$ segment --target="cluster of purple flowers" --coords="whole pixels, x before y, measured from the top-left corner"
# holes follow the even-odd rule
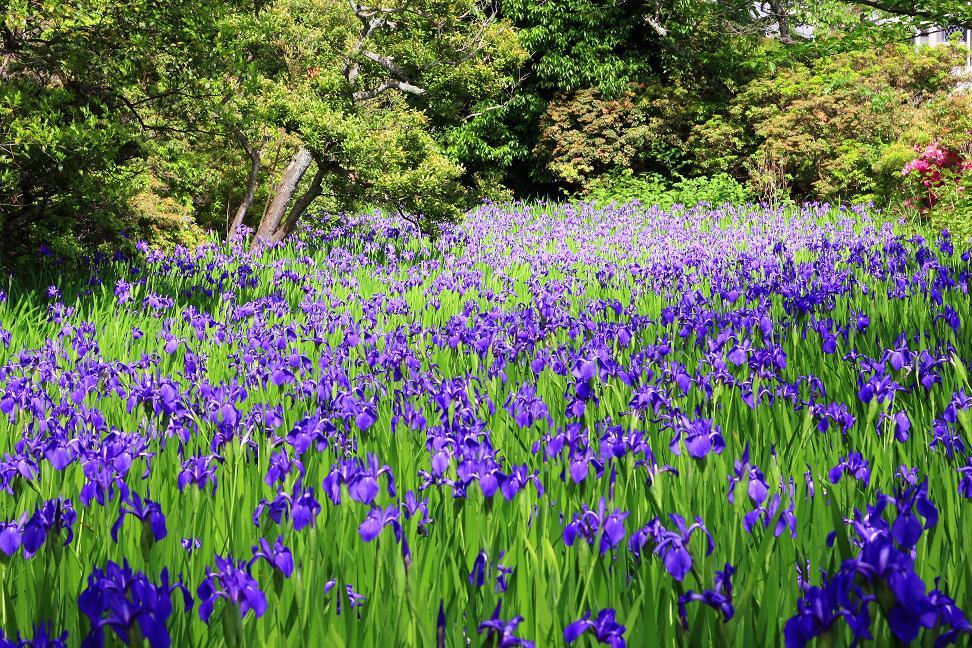
[[[876,505],[868,505],[865,512],[856,511],[848,523],[856,534],[857,555],[844,561],[833,575],[823,574],[823,584],[819,587],[805,584],[797,615],[788,620],[785,627],[786,644],[789,648],[805,646],[813,638],[828,635],[839,620],[843,618],[856,640],[872,639],[872,610],[880,610],[897,640],[906,643],[914,641],[922,629],[936,629],[938,634],[936,646],[958,642],[960,636],[972,633],[972,625],[954,601],[937,588],[928,593],[925,583],[916,571],[914,550],[923,533],[937,524],[938,510],[928,497],[928,484],[926,480],[889,496],[878,493]],[[897,511],[894,521],[889,523],[883,514],[891,506]]]
[[[486,206],[430,243],[397,222],[373,216],[248,255],[238,242],[163,253],[140,245],[141,260],[104,267],[81,289],[66,283],[43,288],[40,308],[16,310],[0,291],[0,486],[9,505],[0,524],[0,563],[16,567],[44,553],[56,564],[69,550],[83,567],[88,586],[73,595],[88,624],[69,635],[102,646],[112,632],[122,643],[168,646],[176,608],[199,612],[177,627],[219,621],[231,646],[293,588],[367,616],[385,591],[352,588],[354,570],[367,563],[377,574],[434,579],[441,594],[436,641],[445,646],[447,633],[497,646],[531,646],[534,625],[502,605],[522,598],[536,575],[529,561],[593,562],[597,587],[563,594],[553,624],[566,643],[593,640],[616,648],[645,642],[627,587],[650,572],[672,586],[647,595],[670,603],[671,635],[691,643],[690,611],[709,625],[698,632],[733,632],[755,589],[749,573],[775,548],[831,566],[816,585],[803,573],[799,588],[767,574],[788,602],[785,642],[799,647],[818,637],[877,638],[879,613],[896,639],[961,643],[971,634],[954,557],[928,561],[930,530],[944,523],[954,531],[972,494],[972,398],[965,368],[972,360],[967,334],[972,257],[951,251],[951,237],[907,239],[869,222],[865,212],[810,205],[794,212],[755,207],[663,211],[634,204],[600,211],[589,205],[538,208]],[[68,635],[53,636],[62,615],[12,645],[64,645]],[[91,316],[106,304],[124,327],[124,341],[110,339],[119,326]],[[825,549],[818,521],[846,519]],[[325,564],[328,581],[304,582],[309,565]],[[460,575],[439,575],[429,561],[458,564]],[[17,582],[17,595],[33,600],[32,582]],[[947,571],[931,591],[925,584],[937,567]],[[131,568],[139,553],[147,572]]]

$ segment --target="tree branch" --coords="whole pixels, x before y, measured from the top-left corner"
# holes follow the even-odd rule
[[[660,23],[658,15],[652,16],[650,15],[645,17],[646,24],[652,28],[656,33],[658,35],[663,38],[668,36],[668,30]]]
[[[388,79],[383,82],[377,87],[371,90],[355,92],[352,96],[355,101],[365,101],[376,97],[391,89],[396,89],[405,93],[420,96],[426,93],[425,89],[407,82],[394,79]]]
[[[361,51],[361,55],[384,68],[391,73],[400,77],[406,77],[405,71],[395,63],[391,57],[382,56],[370,50],[362,49]]]
[[[879,10],[889,14],[927,19],[936,19],[947,18],[947,16],[939,16],[927,11],[914,8],[914,5],[909,6],[899,6],[895,4],[889,5],[876,0],[846,0],[846,3],[860,5]]]

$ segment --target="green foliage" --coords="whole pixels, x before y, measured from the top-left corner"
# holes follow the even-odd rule
[[[861,5],[868,9],[877,9],[894,16],[910,19],[920,25],[936,26],[954,24],[967,24],[972,21],[972,6],[965,0],[870,0],[866,3],[862,3],[846,0],[846,4]]]
[[[475,158],[475,134],[488,131],[488,120],[466,119],[475,112],[484,116],[509,88],[526,54],[507,22],[490,19],[475,0],[384,2],[379,12],[341,0],[296,0],[114,3],[97,0],[65,2],[5,2],[0,92],[0,264],[12,266],[35,259],[42,243],[57,256],[72,257],[146,237],[160,243],[188,242],[199,236],[194,224],[223,232],[249,186],[253,198],[248,223],[255,226],[289,156],[301,145],[312,150],[325,187],[317,208],[352,209],[375,205],[411,210],[426,222],[455,219],[471,197],[461,184],[465,172],[458,160],[467,155],[484,167],[504,154],[480,150]],[[375,14],[386,19],[368,26]]]
[[[706,178],[683,178],[672,182],[657,174],[652,174],[637,176],[627,170],[615,176],[603,176],[594,183],[585,197],[598,204],[621,203],[637,200],[646,205],[656,204],[663,209],[669,209],[676,205],[692,207],[701,203],[717,206],[728,204],[739,205],[752,201],[752,196],[747,189],[731,176],[723,173]]]
[[[917,51],[907,46],[890,46],[878,49],[847,52],[790,68],[753,80],[732,100],[727,111],[695,127],[689,142],[701,173],[728,172],[747,180],[751,190],[764,197],[782,190],[798,199],[865,201],[874,200],[885,202],[893,198],[901,183],[896,182],[887,156],[900,156],[900,138],[912,128],[934,122],[935,105],[956,82],[951,73],[957,61],[957,53],[947,48],[923,48]]]
[[[546,161],[546,172],[567,189],[582,189],[596,178],[626,169],[636,174],[650,171],[671,173],[683,167],[685,162],[684,139],[692,126],[693,106],[700,110],[697,97],[679,85],[663,86],[658,83],[646,84],[632,84],[621,94],[612,99],[595,90],[584,90],[555,98],[549,103],[540,124],[540,139],[534,151],[538,158]]]
[[[80,2],[6,2],[2,30],[3,61],[0,77],[0,264],[11,265],[36,260],[42,243],[57,256],[68,257],[126,245],[128,240],[158,233],[177,238],[183,225],[179,219],[161,218],[154,204],[168,196],[150,197],[162,188],[149,163],[158,142],[170,136],[175,124],[160,118],[189,98],[205,94],[192,69],[204,66],[217,34],[217,17],[235,8],[232,2],[152,2],[141,0],[120,4],[99,0]]]
[[[555,88],[566,91],[598,87],[609,93],[622,93],[629,81],[638,77],[648,64],[650,54],[647,39],[642,38],[644,26],[641,6],[637,3],[588,0],[568,0],[561,2],[534,2],[530,0],[502,0],[502,10],[520,29],[520,37],[525,48],[534,54],[530,67],[535,78],[532,84],[539,88]]]
[[[394,28],[379,28],[365,45],[359,41],[362,24],[346,4],[328,0],[282,0],[267,7],[262,19],[287,73],[272,79],[273,92],[268,92],[272,124],[291,133],[315,154],[316,163],[328,167],[327,191],[335,207],[347,211],[375,205],[405,211],[422,219],[424,224],[457,219],[466,202],[460,179],[464,170],[449,153],[449,145],[469,141],[466,116],[480,110],[506,88],[524,55],[517,39],[506,23],[471,20],[482,14],[475,2],[392,3],[387,7],[395,21]],[[419,91],[402,94],[380,91],[390,72],[385,66],[372,60],[378,57],[393,61],[394,77],[406,77]],[[350,65],[358,66],[354,75],[346,72]],[[362,99],[355,93],[370,93],[373,97]],[[463,150],[453,145],[453,155]]]
[[[502,0],[503,15],[511,19],[531,57],[524,69],[519,101],[512,102],[497,116],[504,126],[498,129],[520,145],[503,149],[510,154],[508,183],[521,191],[574,191],[601,173],[611,173],[629,163],[636,173],[647,171],[674,173],[684,165],[682,140],[690,124],[706,116],[730,97],[733,89],[748,80],[768,62],[767,48],[749,4],[742,0],[714,3],[666,1],[648,3],[576,1],[536,2]],[[634,102],[634,115],[625,112]]]
[[[256,227],[274,195],[288,161],[302,146],[313,153],[314,169],[303,177],[296,195],[318,193],[311,210],[350,211],[373,207],[409,211],[429,230],[484,197],[570,194],[610,185],[625,169],[635,178],[658,173],[668,185],[684,176],[730,174],[762,198],[898,201],[902,196],[900,165],[931,135],[945,140],[970,111],[949,97],[954,53],[881,45],[907,39],[916,25],[959,24],[971,17],[968,3],[944,0],[874,2],[775,0],[770,13],[758,14],[749,0],[689,1],[499,0],[383,0],[373,8],[346,0],[135,0],[121,4],[100,0],[13,0],[5,2],[0,34],[0,266],[33,263],[42,244],[63,258],[126,247],[140,237],[162,245],[194,242],[207,230],[225,234],[240,204],[248,205],[244,224]],[[814,38],[802,37],[798,25],[812,26]]]

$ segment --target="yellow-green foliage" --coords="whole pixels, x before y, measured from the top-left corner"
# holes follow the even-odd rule
[[[944,108],[957,80],[951,75],[960,55],[952,48],[913,48],[905,45],[850,52],[820,59],[811,64],[798,64],[752,81],[733,100],[727,112],[696,126],[689,142],[702,172],[731,171],[748,178],[752,190],[765,194],[767,169],[779,172],[793,197],[832,200],[891,200],[899,187],[891,166],[903,158],[902,144],[909,145],[908,133],[940,131],[955,118]]]
[[[571,189],[587,189],[591,182],[601,176],[628,170],[634,173],[678,169],[685,159],[684,136],[692,125],[693,109],[700,101],[680,85],[663,86],[659,81],[651,84],[630,84],[619,96],[606,96],[597,90],[587,89],[560,95],[550,102],[540,123],[540,138],[534,154],[545,161],[546,170],[555,180]]]

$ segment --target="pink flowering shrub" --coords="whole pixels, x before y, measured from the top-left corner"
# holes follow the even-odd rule
[[[903,166],[902,174],[905,178],[906,204],[913,207],[918,207],[924,213],[933,209],[944,200],[950,208],[956,208],[969,202],[972,198],[966,193],[966,187],[972,178],[972,131],[968,131],[969,139],[959,147],[949,147],[936,140],[923,148],[919,146],[914,147],[918,156]]]

